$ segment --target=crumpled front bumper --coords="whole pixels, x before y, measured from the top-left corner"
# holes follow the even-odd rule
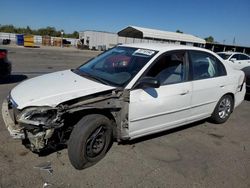
[[[9,101],[5,100],[4,101],[2,105],[2,114],[3,120],[11,136],[15,139],[24,139],[25,137],[25,135],[23,129],[17,124],[15,124],[11,117],[8,102]]]

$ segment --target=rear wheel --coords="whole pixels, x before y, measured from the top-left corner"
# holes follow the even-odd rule
[[[69,140],[68,147],[68,155],[71,163],[75,168],[80,170],[86,168],[95,164],[103,158],[107,152],[111,145],[113,140],[112,135],[112,129],[111,122],[106,116],[98,114],[92,114],[84,117],[77,123],[72,132]]]
[[[211,119],[214,123],[218,123],[218,124],[226,122],[228,118],[229,118],[231,114],[233,109],[233,105],[234,105],[232,96],[228,95],[224,95],[219,101],[215,108],[213,113],[211,117]]]

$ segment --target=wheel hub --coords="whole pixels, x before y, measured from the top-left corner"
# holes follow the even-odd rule
[[[86,152],[87,156],[92,158],[97,156],[100,152],[101,153],[105,146],[106,141],[105,136],[106,129],[102,126],[101,126],[98,128],[92,133],[87,141],[86,148]]]
[[[223,119],[230,115],[231,111],[231,103],[229,99],[227,98],[226,98],[222,100],[219,105],[219,117]]]

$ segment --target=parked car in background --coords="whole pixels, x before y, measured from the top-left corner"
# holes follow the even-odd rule
[[[245,73],[246,81],[246,93],[249,94],[250,94],[250,66],[246,67],[241,70]]]
[[[8,60],[7,56],[8,52],[6,49],[0,49],[0,78],[6,77],[7,76],[11,74],[11,70],[12,68],[11,64]]]
[[[2,42],[3,45],[9,45],[11,42],[11,40],[9,39],[3,39]]]
[[[226,61],[234,68],[240,70],[244,68],[245,67],[250,66],[250,56],[246,54],[237,52],[218,52],[217,54]]]
[[[9,97],[3,103],[2,107],[3,119],[11,135],[22,140],[26,147],[35,152],[40,152],[49,148],[55,148],[59,145],[68,143],[68,155],[72,165],[77,169],[82,169],[95,164],[104,157],[114,140],[118,142],[125,140],[130,140],[147,135],[170,129],[203,119],[209,118],[216,123],[225,123],[233,111],[243,101],[245,94],[245,77],[243,72],[232,68],[227,64],[216,54],[206,49],[186,46],[155,44],[132,44],[128,45],[120,45],[103,53],[74,70],[66,70],[37,77],[23,82],[11,90]],[[10,114],[14,114],[13,121]]]

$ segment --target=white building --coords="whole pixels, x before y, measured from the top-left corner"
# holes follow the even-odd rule
[[[79,32],[79,38],[83,44],[89,46],[90,50],[91,49],[105,50],[113,47],[118,44],[129,43],[160,43],[166,43],[181,44],[194,46],[205,47],[205,40],[189,34],[178,33],[145,28],[133,26],[130,26],[123,29],[117,33],[113,33],[100,31],[86,30],[86,31]]]
[[[105,49],[111,48],[116,45],[117,45],[117,39],[118,35],[115,33],[101,31],[87,30],[85,31],[79,32],[79,38],[83,44],[89,46],[90,49],[107,50]]]

